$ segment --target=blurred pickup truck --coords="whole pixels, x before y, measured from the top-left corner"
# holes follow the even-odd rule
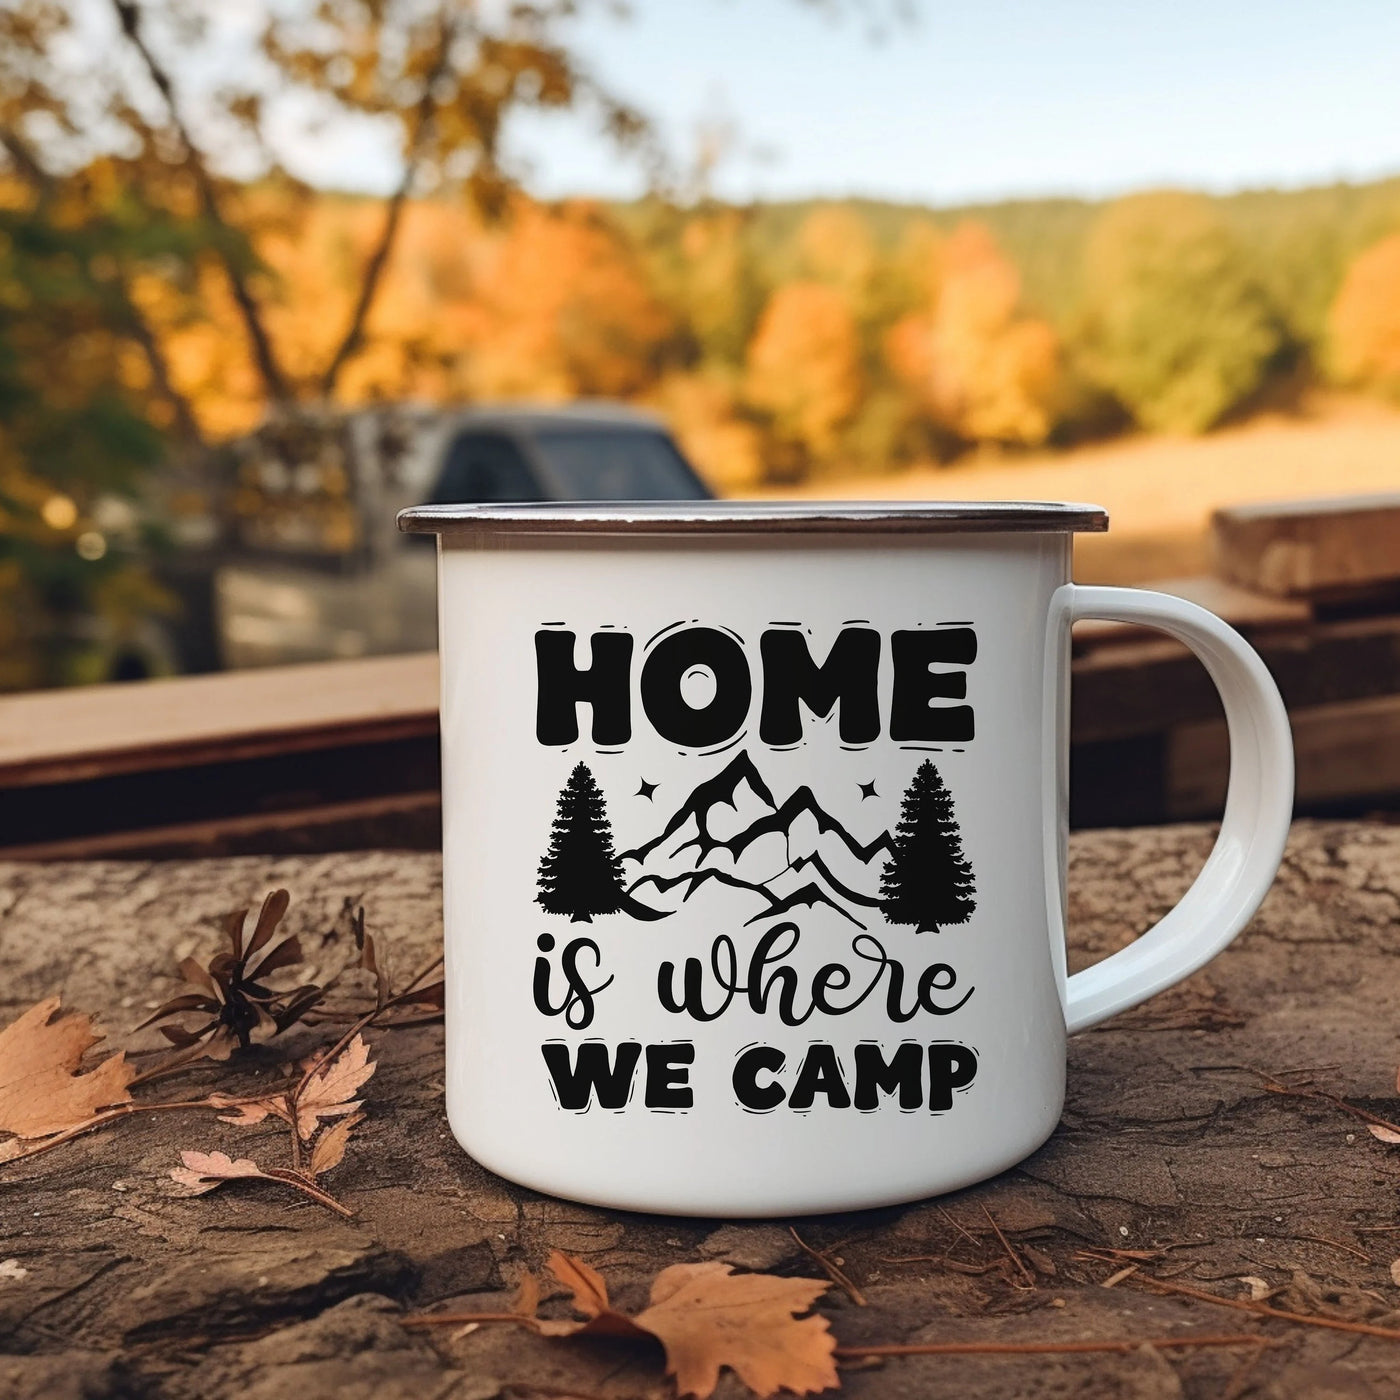
[[[429,649],[436,645],[435,557],[431,538],[401,535],[394,524],[397,511],[412,504],[558,500],[704,499],[711,494],[660,421],[620,405],[583,403],[562,407],[516,406],[449,411],[394,407],[276,420],[223,449],[226,554],[215,578],[214,609],[222,662],[234,668]]]

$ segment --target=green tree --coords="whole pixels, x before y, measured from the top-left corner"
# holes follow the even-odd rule
[[[1129,197],[1106,208],[1087,244],[1085,270],[1086,308],[1081,342],[1090,374],[1117,397],[1143,426],[1157,430],[1199,432],[1207,430],[1259,388],[1285,343],[1279,318],[1234,237],[1206,198],[1181,193],[1163,192]]]
[[[903,798],[900,822],[895,831],[893,849],[882,876],[881,907],[887,921],[893,924],[914,924],[920,933],[967,922],[976,907],[974,875],[969,861],[964,857],[951,795],[931,760],[923,760]]]
[[[142,623],[151,613],[172,610],[174,602],[154,582],[144,562],[152,539],[143,512],[148,476],[165,452],[161,432],[152,419],[150,397],[128,384],[122,361],[128,345],[118,333],[123,303],[118,271],[124,245],[148,232],[64,227],[37,211],[0,211],[0,689],[47,687],[122,674],[142,649]]]
[[[604,797],[587,765],[578,763],[559,797],[548,852],[540,861],[537,902],[549,913],[569,916],[573,922],[591,922],[593,916],[622,911],[626,902],[621,859],[614,852]]]

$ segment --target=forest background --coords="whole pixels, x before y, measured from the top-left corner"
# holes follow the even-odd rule
[[[372,404],[616,398],[657,410],[718,492],[874,487],[894,473],[1142,433],[1201,434],[1337,385],[1382,399],[1400,398],[1400,180],[1218,196],[1160,190],[1107,201],[1044,198],[945,210],[858,200],[732,205],[710,197],[715,150],[678,174],[655,148],[646,118],[609,94],[580,65],[561,26],[577,3],[482,6],[470,0],[315,0],[269,8],[253,68],[221,72],[209,6],[199,0],[3,0],[0,28],[0,689],[94,677],[94,659],[153,615],[179,606],[150,570],[196,505],[210,448],[280,412]],[[628,202],[534,200],[501,154],[502,131],[519,110],[575,112],[653,174],[654,195]],[[403,178],[386,199],[337,194],[295,177],[278,157],[268,109],[285,94],[320,104],[327,120],[370,116],[399,132]]]
[[[1197,433],[1295,399],[1313,385],[1351,386],[1389,398],[1400,392],[1400,178],[1373,183],[1216,196],[1161,190],[1104,202],[1054,198],[941,210],[857,200],[731,206],[707,200],[539,203],[518,192],[496,220],[442,200],[410,203],[357,359],[346,367],[336,394],[342,404],[620,398],[659,410],[719,490],[892,472],[991,448],[1011,452],[1140,430]],[[267,228],[253,245],[260,273],[275,287],[268,318],[297,364],[322,365],[349,313],[383,218],[376,202],[321,193],[295,200],[267,187],[246,192]],[[243,432],[261,420],[267,400],[242,345],[229,296],[212,268],[196,280],[194,307],[153,277],[136,289],[169,358],[172,379],[208,435]]]

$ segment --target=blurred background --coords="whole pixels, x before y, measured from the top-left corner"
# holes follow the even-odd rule
[[[1400,10],[1382,0],[1188,0],[1151,8],[1092,0],[742,0],[0,0],[0,689],[16,692],[421,651],[434,646],[432,552],[392,531],[393,511],[414,501],[696,495],[1086,499],[1109,507],[1114,529],[1078,552],[1081,579],[1166,583],[1240,623],[1320,646],[1318,627],[1390,626],[1308,692],[1321,663],[1295,658],[1294,709],[1400,695],[1400,391]],[[1143,694],[1192,691],[1121,648],[1093,743],[1121,744],[1214,714],[1123,719],[1122,674]],[[1131,805],[1142,763],[1111,750],[1109,816],[1208,812],[1223,758],[1201,739],[1186,799]],[[1330,782],[1319,801],[1367,801],[1400,786],[1400,713],[1384,714],[1394,776]]]
[[[4,0],[0,24],[0,686],[12,689],[431,645],[432,625],[354,625],[358,604],[323,576],[373,569],[386,511],[433,493],[448,444],[439,413],[472,405],[613,400],[654,413],[717,494],[1072,497],[1108,504],[1117,541],[1083,561],[1099,577],[1188,574],[1200,564],[1210,507],[1232,500],[1400,486],[1400,85],[1400,11],[1372,0],[1122,8],[1084,0],[976,5],[690,0],[518,5],[477,0]]]

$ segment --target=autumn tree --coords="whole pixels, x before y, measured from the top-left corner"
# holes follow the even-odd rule
[[[550,914],[568,915],[573,922],[591,922],[593,916],[618,912],[624,908],[626,895],[622,880],[622,861],[614,852],[604,797],[588,767],[581,762],[575,766],[559,798],[548,851],[539,864],[537,902]]]
[[[903,797],[900,820],[894,834],[893,849],[882,874],[881,907],[887,921],[893,924],[913,924],[920,933],[967,922],[976,908],[974,876],[971,865],[963,855],[960,831],[955,817],[952,797],[933,763],[927,759],[921,763]]]
[[[579,4],[547,3],[486,7],[469,0],[303,0],[258,10],[252,53],[241,63],[219,63],[215,55],[232,44],[225,14],[206,0],[97,0],[80,13],[60,0],[19,0],[5,9],[0,38],[0,138],[15,170],[33,185],[63,180],[95,159],[119,160],[122,189],[132,201],[199,219],[205,232],[204,266],[216,273],[241,334],[257,389],[267,404],[333,398],[348,366],[364,348],[366,329],[403,226],[410,195],[454,194],[489,212],[504,208],[514,181],[501,156],[501,130],[511,111],[592,107],[607,133],[624,145],[640,145],[646,127],[640,116],[594,83],[564,42],[561,27]],[[280,342],[270,322],[280,289],[256,252],[310,197],[281,150],[278,121],[297,109],[318,111],[328,121],[371,118],[396,134],[400,174],[347,280],[352,293],[312,354]],[[213,85],[198,75],[220,73]]]
[[[797,258],[803,277],[837,288],[858,317],[862,315],[879,273],[881,259],[868,223],[855,209],[847,205],[822,204],[807,215],[797,233]]]
[[[1362,252],[1349,268],[1329,312],[1327,329],[1330,369],[1341,382],[1378,388],[1392,395],[1400,394],[1400,234],[1393,234]]]
[[[507,219],[483,255],[473,312],[467,314],[472,396],[565,399],[582,396],[622,397],[636,394],[657,376],[673,326],[666,312],[649,288],[628,241],[595,203],[578,199],[552,208],[521,197],[513,200]]]
[[[839,430],[856,409],[862,385],[857,327],[849,303],[839,290],[821,283],[806,281],[782,285],[769,300],[748,351],[745,390],[747,399],[769,416],[779,442],[795,452],[798,474],[835,451]]]
[[[741,376],[724,364],[702,364],[687,368],[679,368],[664,375],[647,396],[647,402],[663,414],[686,454],[711,484],[722,491],[752,488],[763,480],[765,473],[765,444],[763,430],[743,401]]]
[[[929,249],[938,266],[926,276],[933,293],[926,309],[905,315],[891,327],[885,345],[891,367],[935,423],[965,441],[1033,445],[1044,441],[1051,429],[1060,369],[1058,339],[1049,324],[1022,311],[1020,276],[982,225],[968,223]]]
[[[1205,198],[1181,193],[1163,192],[1129,197],[1110,206],[1098,219],[1085,252],[1086,311],[1082,340],[1086,361],[1093,375],[1120,399],[1144,427],[1197,433],[1208,429],[1259,387],[1285,342],[1280,321],[1236,240]]]

